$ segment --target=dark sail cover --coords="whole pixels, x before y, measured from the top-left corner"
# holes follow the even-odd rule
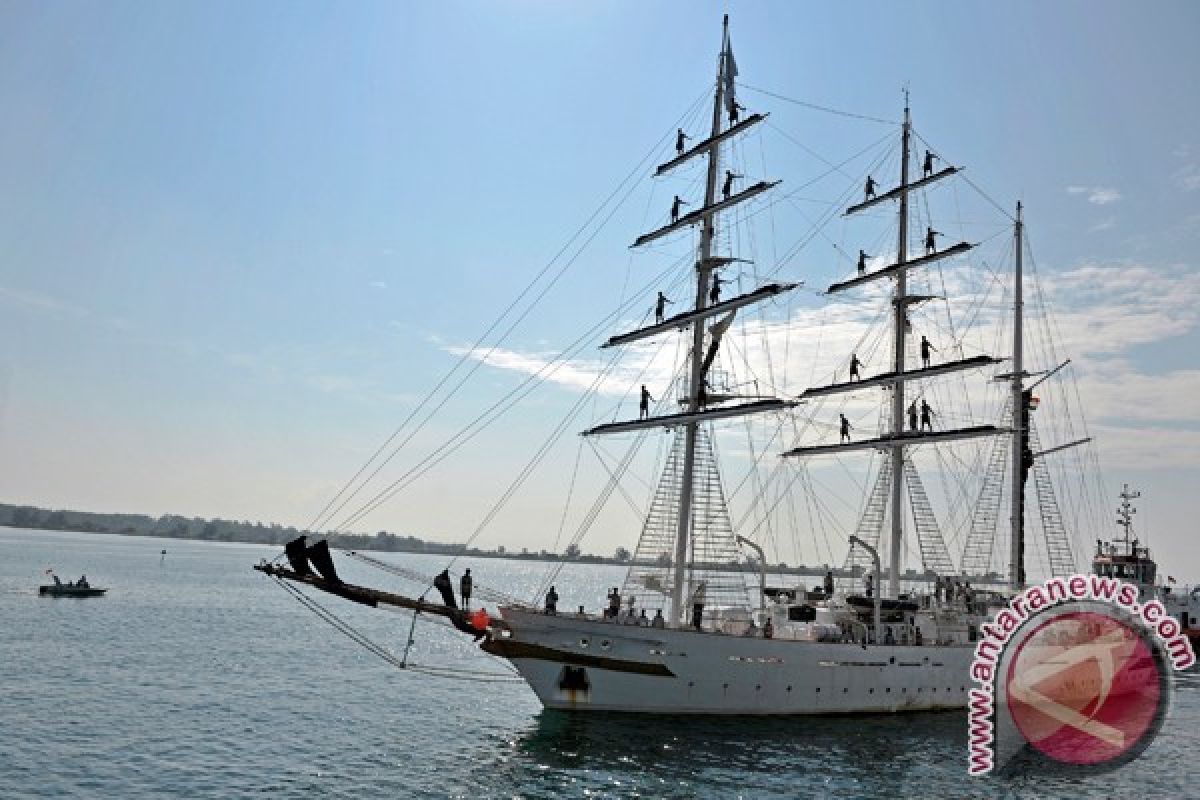
[[[293,570],[299,576],[303,577],[312,574],[306,552],[306,537],[302,535],[296,539],[289,542],[285,545],[285,554]]]
[[[443,604],[448,607],[453,609],[457,608],[457,604],[453,589],[453,586],[447,570],[444,570],[435,577],[433,585],[439,592],[443,599]]]
[[[329,549],[327,540],[322,540],[307,549],[307,556],[318,573],[329,583],[338,584],[342,582],[336,572]]]

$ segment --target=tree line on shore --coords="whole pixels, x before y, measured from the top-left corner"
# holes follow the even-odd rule
[[[430,541],[410,535],[398,535],[385,531],[373,533],[317,532],[271,523],[218,519],[190,518],[177,515],[152,516],[139,514],[107,513],[44,509],[32,506],[0,504],[0,526],[28,529],[95,533],[277,545],[282,545],[301,535],[328,539],[330,546],[341,549],[460,555],[538,560],[558,560],[563,555],[541,550],[510,550],[503,546],[490,550],[453,543]],[[585,563],[628,563],[632,556],[626,548],[618,547],[611,558],[584,553],[573,543],[566,549],[565,558]]]

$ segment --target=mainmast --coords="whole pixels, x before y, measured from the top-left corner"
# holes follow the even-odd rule
[[[898,376],[905,371],[906,329],[908,316],[907,291],[907,271],[903,265],[907,262],[908,214],[908,191],[901,191],[899,197],[899,224],[896,281],[894,300],[894,346],[893,369]],[[900,559],[903,536],[903,516],[902,511],[904,471],[903,467],[904,445],[898,441],[891,448],[891,486],[889,564],[890,576],[889,595],[895,599],[900,594]],[[897,438],[903,434],[905,406],[904,380],[900,379],[893,384],[891,434]],[[911,128],[909,104],[906,90],[902,139],[901,188],[907,188],[909,181],[909,159]]]
[[[695,465],[695,451],[698,422],[688,422],[685,428],[685,449],[680,493],[672,591],[672,616],[677,623],[684,622],[684,591],[688,557],[688,550]],[[723,38],[714,99],[704,204],[705,210],[712,206],[716,197],[719,163],[719,136],[721,124],[722,101],[724,97],[729,46],[728,15],[724,15]],[[698,312],[703,310],[707,301],[714,264],[711,260],[713,241],[715,237],[715,214],[711,211],[702,216],[701,240],[696,272],[697,284],[694,309]],[[687,396],[685,400],[687,410],[694,413],[700,409],[700,395],[703,382],[704,332],[704,320],[698,319],[692,323],[692,344]]]
[[[1011,541],[1010,564],[1011,586],[1014,592],[1023,589],[1025,581],[1024,558],[1024,488],[1026,476],[1025,461],[1028,448],[1028,403],[1024,391],[1023,340],[1023,234],[1022,205],[1017,202],[1014,231],[1015,247],[1014,308],[1012,388],[1012,424],[1013,428],[1011,449]]]

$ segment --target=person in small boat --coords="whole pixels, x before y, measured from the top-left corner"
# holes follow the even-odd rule
[[[745,107],[738,103],[736,100],[732,100],[728,107],[728,114],[729,124],[731,127],[735,125],[739,122],[739,112],[746,110]]]
[[[692,138],[683,132],[681,128],[677,129],[676,148],[677,154],[681,155],[684,151],[685,147],[685,142]]]
[[[724,199],[728,199],[732,193],[733,181],[744,177],[743,175],[734,173],[730,170],[726,170],[724,183],[722,191]]]
[[[907,409],[907,412],[910,431],[915,432],[918,430],[918,411],[915,398]]]
[[[859,276],[865,275],[866,269],[866,260],[870,257],[864,250],[860,249],[857,265],[857,271]]]
[[[655,617],[651,621],[651,627],[658,628],[665,628],[665,620],[661,609],[656,609]]]
[[[61,586],[63,585],[60,579],[57,575],[52,575],[54,581],[56,586]]]
[[[698,584],[692,596],[693,624],[696,629],[700,630],[702,626],[703,611],[706,601],[706,581],[701,580]]]
[[[556,606],[559,598],[554,586],[552,585],[546,595],[545,600],[545,612],[550,615],[556,615]]]
[[[850,381],[861,380],[859,369],[862,365],[862,363],[857,357],[856,353],[852,353],[852,356],[850,364]]]
[[[831,570],[827,570],[824,579],[823,585],[825,597],[828,598],[832,596],[834,592],[834,578]]]
[[[671,208],[670,216],[672,224],[673,223],[677,222],[680,214],[681,206],[688,205],[687,201],[683,201],[678,195],[675,195]]]
[[[865,196],[864,201],[874,199],[876,195],[876,183],[870,175],[868,175],[865,186]]]
[[[923,167],[923,178],[931,177],[933,173],[934,162],[938,157],[927,149],[925,152]]]
[[[656,323],[663,323],[665,312],[665,306],[672,303],[664,294],[662,291],[658,291],[655,307],[655,311]]]
[[[921,405],[921,430],[923,431],[927,429],[931,432],[933,431],[931,417],[937,415],[923,398]]]
[[[850,440],[850,431],[852,427],[848,419],[843,414],[839,414],[840,420],[840,441],[849,442]]]
[[[85,575],[81,575],[81,578],[76,582],[77,587],[82,588],[89,588],[89,585]]]
[[[927,231],[925,239],[925,243],[926,255],[933,255],[936,251],[936,236],[943,235],[941,232],[936,231],[931,227],[927,227]]]
[[[927,369],[930,367],[931,359],[931,352],[937,352],[937,349],[930,343],[925,335],[922,335],[920,346],[920,350],[923,368]]]
[[[639,419],[645,418],[649,416],[650,404],[654,399],[649,392],[644,384],[641,387],[639,410]]]
[[[460,580],[460,593],[462,601],[462,606],[464,610],[469,610],[470,600],[473,589],[473,579],[471,575],[471,570],[467,568]]]

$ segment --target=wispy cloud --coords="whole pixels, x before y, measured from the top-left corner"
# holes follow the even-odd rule
[[[1193,162],[1184,165],[1173,173],[1172,179],[1176,186],[1184,191],[1189,192],[1200,189],[1200,163]]]
[[[1067,193],[1075,195],[1086,195],[1087,202],[1097,205],[1108,205],[1117,202],[1122,198],[1122,194],[1116,189],[1111,187],[1095,186],[1081,186],[1075,185],[1066,187]]]
[[[370,286],[379,289],[387,289],[387,283],[381,280],[370,281]]]
[[[80,316],[84,316],[88,313],[85,309],[46,293],[35,290],[6,287],[0,286],[0,299],[42,311]]]
[[[1110,217],[1095,224],[1088,228],[1089,234],[1111,229],[1116,225],[1116,217]]]

